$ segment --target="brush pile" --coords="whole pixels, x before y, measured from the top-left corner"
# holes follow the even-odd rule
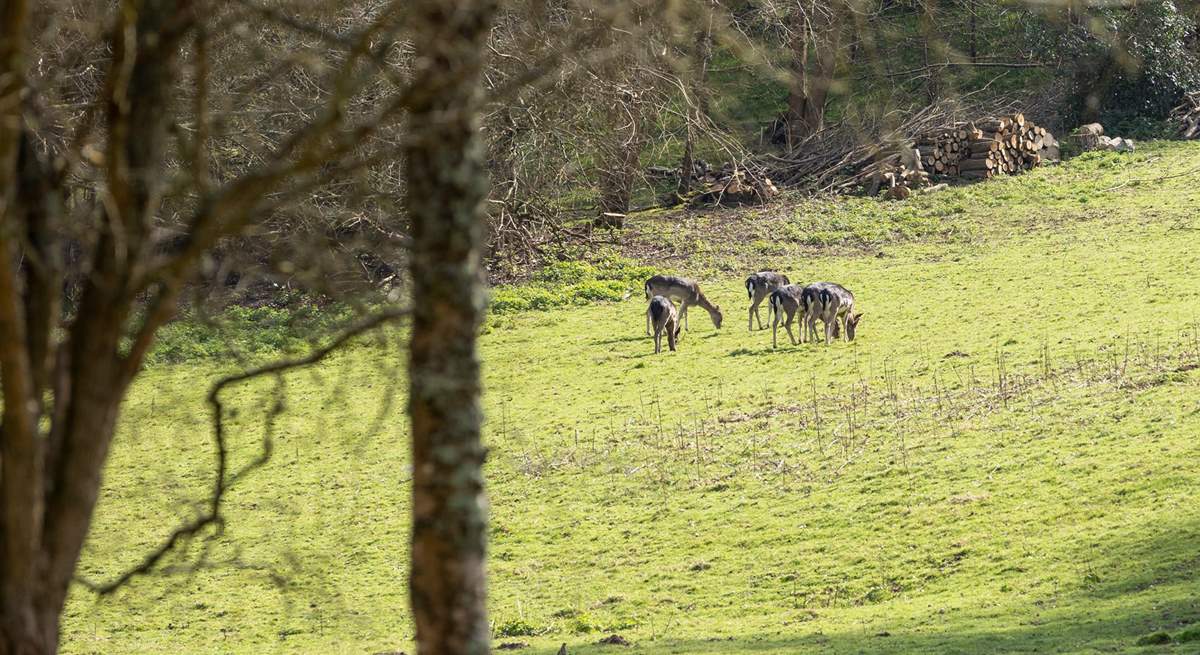
[[[1051,133],[1027,120],[1022,113],[956,124],[948,128],[936,130],[920,135],[915,141],[924,169],[936,176],[972,179],[987,179],[1000,174],[1014,174],[1036,167],[1044,161],[1057,161],[1059,157],[1059,145]]]
[[[708,170],[697,181],[702,191],[693,196],[690,201],[694,205],[720,204],[727,205],[760,204],[779,194],[778,189],[764,171],[726,163],[720,170]]]
[[[683,200],[697,206],[713,204],[732,205],[761,204],[779,194],[778,188],[769,177],[764,167],[751,163],[737,164],[729,161],[718,169],[713,169],[706,161],[697,159],[692,163],[691,186],[696,191]],[[657,166],[650,166],[644,170],[647,179],[678,184],[682,169]],[[681,200],[680,196],[672,196],[673,200]]]
[[[1176,125],[1180,138],[1189,140],[1200,138],[1200,92],[1191,92],[1186,95],[1184,102],[1171,112],[1171,119]]]

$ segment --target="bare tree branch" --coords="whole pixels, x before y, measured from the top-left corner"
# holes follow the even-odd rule
[[[226,388],[258,378],[271,375],[280,376],[285,372],[317,364],[356,338],[387,323],[406,317],[410,312],[404,309],[389,309],[363,319],[345,330],[327,344],[302,357],[277,361],[222,378],[212,385],[206,399],[212,411],[213,434],[216,453],[216,473],[212,492],[207,501],[207,509],[202,515],[175,529],[160,546],[146,556],[139,564],[120,574],[110,581],[102,583],[76,578],[79,584],[100,595],[107,595],[115,592],[135,577],[152,572],[158,563],[178,546],[197,535],[206,528],[214,525],[220,530],[223,525],[222,503],[225,495],[232,485],[249,473],[267,463],[273,450],[269,432],[260,454],[243,468],[232,475],[228,471],[228,451],[224,420],[224,409],[220,395]]]

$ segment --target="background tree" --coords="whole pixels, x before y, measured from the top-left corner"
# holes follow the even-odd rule
[[[794,144],[822,129],[830,91],[833,86],[844,39],[843,32],[846,26],[844,15],[845,9],[840,0],[825,2],[818,0],[798,0],[789,10],[790,70],[791,77],[788,96],[787,123],[789,144]]]

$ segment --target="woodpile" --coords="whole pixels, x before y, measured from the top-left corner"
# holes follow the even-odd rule
[[[897,154],[877,163],[873,168],[873,173],[867,188],[867,195],[875,196],[882,191],[893,199],[902,200],[910,196],[914,189],[926,187],[930,184],[929,174],[922,167],[913,149],[905,149],[913,154],[911,158],[903,154]]]
[[[1200,139],[1200,92],[1191,92],[1186,95],[1184,102],[1171,112],[1171,119],[1176,125],[1180,139]]]
[[[903,146],[884,156],[867,169],[864,184],[867,195],[873,196],[883,192],[896,199],[907,198],[913,190],[929,186],[931,178],[979,180],[1003,174],[1014,174],[1060,158],[1059,144],[1051,133],[1027,120],[1021,112],[1012,115],[967,122],[958,122],[917,135],[913,141],[915,147]]]
[[[762,166],[727,163],[719,169],[713,169],[704,160],[696,160],[693,164],[691,179],[693,188],[698,190],[686,198],[673,194],[673,201],[686,201],[693,205],[719,204],[726,205],[760,204],[778,195],[778,188],[768,176],[766,170]],[[645,169],[646,179],[678,183],[682,169],[657,166],[651,166]]]
[[[1109,137],[1104,135],[1104,127],[1098,123],[1092,123],[1078,127],[1071,136],[1078,142],[1080,149],[1084,151],[1103,150],[1122,152],[1130,152],[1136,150],[1136,145],[1133,140],[1120,137]]]
[[[963,178],[972,180],[986,179],[1003,174],[1015,174],[1035,167],[1046,161],[1057,161],[1060,156],[1058,143],[1051,133],[1027,120],[1022,113],[955,124],[947,128],[934,130],[918,136],[915,142],[923,169],[934,176]]]
[[[762,171],[727,164],[719,170],[709,171],[695,181],[703,190],[692,197],[690,202],[694,205],[715,204],[731,205],[760,204],[778,195],[778,189],[769,177]]]

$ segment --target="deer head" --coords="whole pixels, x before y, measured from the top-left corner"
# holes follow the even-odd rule
[[[846,322],[847,340],[854,341],[857,326],[864,314],[862,313],[858,313],[847,318]]]

